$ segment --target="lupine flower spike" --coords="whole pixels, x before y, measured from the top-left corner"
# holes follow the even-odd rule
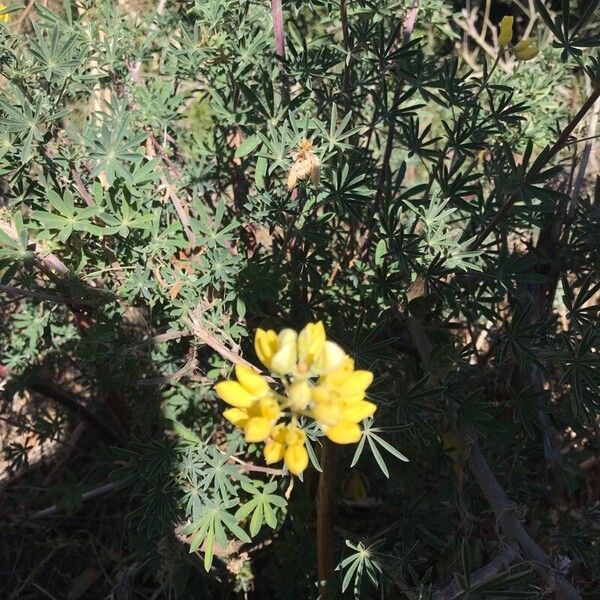
[[[374,377],[370,371],[355,369],[354,362],[337,344],[327,339],[323,323],[308,323],[299,333],[291,329],[279,331],[258,329],[255,338],[255,349],[258,357],[269,372],[281,380],[281,391],[274,391],[265,378],[250,368],[238,365],[234,368],[237,381],[231,380],[218,383],[215,388],[218,396],[231,407],[223,411],[223,416],[233,424],[243,430],[246,441],[256,443],[265,442],[264,455],[267,465],[283,461],[290,472],[298,476],[308,467],[309,459],[305,445],[306,435],[299,425],[300,417],[313,418],[331,441],[340,444],[358,443],[361,435],[359,422],[375,413],[376,405],[365,399],[366,391]]]

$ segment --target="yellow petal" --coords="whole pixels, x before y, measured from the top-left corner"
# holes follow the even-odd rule
[[[280,348],[273,357],[271,363],[271,370],[275,373],[282,375],[295,373],[297,357],[295,344],[286,344]]]
[[[268,419],[264,417],[251,417],[244,426],[245,438],[247,442],[261,442],[268,438],[272,428],[272,422]]]
[[[373,381],[373,373],[365,370],[359,370],[346,375],[343,381],[339,382],[339,385],[336,390],[341,396],[358,394],[365,391]]]
[[[312,414],[313,418],[322,425],[330,426],[334,426],[338,424],[342,416],[342,407],[340,403],[336,402],[325,402],[323,403],[318,403],[313,407]]]
[[[513,34],[513,27],[514,17],[510,16],[504,16],[501,21],[500,26],[500,31],[498,37],[498,41],[500,48],[504,48],[510,44],[512,40]]]
[[[325,329],[322,322],[307,324],[301,331],[298,336],[298,360],[310,364],[319,358],[323,351],[326,339]]]
[[[308,466],[309,460],[308,454],[306,448],[302,445],[295,445],[287,448],[285,451],[284,457],[285,463],[288,469],[292,474],[297,475],[301,474]]]
[[[273,440],[266,443],[264,447],[263,453],[265,458],[265,462],[269,465],[281,461],[284,457],[285,449],[284,445]]]
[[[344,421],[333,427],[328,427],[325,433],[328,438],[335,443],[340,444],[349,444],[359,442],[361,435],[361,431],[358,424]]]
[[[259,359],[266,367],[270,369],[271,361],[272,358],[279,346],[278,337],[275,331],[271,330],[265,330],[258,328],[256,332],[254,345],[256,353]]]
[[[332,341],[326,341],[324,347],[319,367],[320,373],[325,374],[332,372],[341,367],[344,362],[346,355],[342,348]]]
[[[284,424],[280,424],[273,427],[270,435],[273,440],[283,445],[285,444],[288,429]]]
[[[248,414],[246,410],[238,408],[231,408],[223,411],[223,417],[236,426],[242,428],[248,420]]]
[[[229,380],[216,383],[215,390],[217,394],[223,401],[232,406],[240,408],[249,408],[255,401],[255,397],[242,387],[238,382]]]
[[[330,389],[327,386],[319,384],[320,385],[314,386],[311,390],[311,394],[312,398],[315,403],[327,402],[331,401],[332,393]]]
[[[311,389],[307,382],[302,380],[299,380],[290,385],[287,392],[290,402],[290,407],[293,412],[299,412],[306,409],[311,399]]]
[[[257,402],[258,412],[257,416],[265,417],[270,421],[274,421],[280,416],[281,412],[278,402],[273,398],[263,398]]]
[[[367,401],[359,401],[361,402],[353,403],[342,411],[342,420],[357,423],[368,417],[373,415],[376,410],[376,405]]]
[[[239,382],[248,392],[256,397],[262,397],[268,394],[269,390],[269,386],[266,380],[262,376],[252,369],[243,365],[236,365],[235,370],[236,376]]]
[[[278,336],[278,343],[279,347],[286,345],[296,345],[297,341],[298,335],[296,331],[290,328],[286,328],[281,330]]]
[[[306,437],[304,431],[298,427],[293,425],[288,426],[286,433],[285,444],[288,446],[304,445]]]

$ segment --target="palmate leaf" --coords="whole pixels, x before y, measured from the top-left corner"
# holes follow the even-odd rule
[[[283,509],[286,507],[287,503],[285,499],[279,495],[273,493],[277,488],[277,482],[272,482],[264,484],[257,481],[251,482],[243,482],[242,487],[245,491],[252,495],[252,499],[245,503],[236,511],[235,516],[239,523],[247,518],[251,513],[250,530],[251,536],[256,536],[265,522],[273,530],[277,525],[277,521],[276,508]]]
[[[574,291],[575,285],[571,286],[566,276],[562,275],[563,301],[567,310],[567,314],[573,325],[577,327],[582,328],[587,325],[591,325],[597,317],[600,310],[600,306],[596,303],[588,304],[596,295],[600,288],[600,283],[594,283],[592,274],[590,274],[581,281],[579,290],[576,297]]]
[[[374,551],[378,544],[366,548],[361,541],[355,544],[346,539],[346,546],[355,552],[346,558],[338,565],[337,569],[345,573],[342,582],[342,593],[344,593],[352,583],[354,598],[357,599],[361,597],[361,590],[363,578],[365,574],[376,588],[379,586],[379,577],[382,573],[382,569]]]
[[[227,548],[228,543],[227,530],[241,541],[247,543],[251,541],[247,534],[238,524],[236,517],[227,511],[235,506],[236,501],[217,503],[213,501],[208,501],[200,507],[201,517],[182,530],[184,534],[192,536],[189,553],[195,553],[204,542],[204,568],[208,572],[212,565],[214,554],[214,547],[215,543],[222,549]]]
[[[67,190],[62,197],[55,191],[50,189],[47,192],[48,201],[51,207],[58,212],[38,211],[32,211],[30,215],[44,226],[50,230],[58,230],[57,238],[62,242],[66,242],[74,231],[90,233],[94,235],[103,235],[105,232],[103,228],[90,221],[101,212],[98,206],[79,207],[75,205],[73,196],[71,192]]]
[[[404,462],[409,462],[409,459],[390,444],[377,435],[383,429],[372,427],[373,419],[368,419],[363,422],[363,429],[361,437],[351,462],[351,468],[357,463],[364,449],[366,441],[379,467],[384,475],[389,479],[389,471],[381,453],[378,447],[379,446],[396,458]]]
[[[113,183],[118,176],[128,182],[132,177],[128,163],[142,160],[144,156],[141,145],[147,137],[146,133],[131,135],[132,128],[132,116],[125,113],[116,118],[109,124],[104,122],[97,133],[97,137],[90,137],[90,135],[81,135],[82,141],[89,147],[89,155],[93,163],[91,174],[94,177],[104,172],[109,183]]]

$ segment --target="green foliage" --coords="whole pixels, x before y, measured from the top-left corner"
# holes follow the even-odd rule
[[[582,170],[588,120],[572,121],[600,80],[598,0],[555,8],[535,0],[535,15],[515,4],[515,42],[529,29],[542,48],[536,60],[519,63],[497,47],[496,31],[460,3],[421,1],[411,30],[412,1],[283,2],[285,57],[276,56],[271,3],[255,0],[212,0],[122,5],[101,0],[36,5],[20,24],[21,8],[9,6],[10,21],[0,21],[0,290],[3,294],[0,327],[3,420],[13,428],[3,451],[8,473],[25,473],[49,504],[54,503],[36,456],[37,443],[70,444],[72,425],[85,420],[86,432],[51,478],[58,514],[118,519],[119,536],[97,529],[64,560],[26,538],[46,539],[38,520],[11,546],[28,548],[22,569],[3,568],[11,595],[41,563],[45,573],[61,573],[47,594],[66,598],[68,586],[86,566],[76,559],[101,547],[111,559],[96,595],[102,598],[125,588],[143,597],[147,583],[177,598],[229,598],[253,590],[257,598],[318,598],[315,500],[323,467],[323,431],[305,424],[311,465],[300,481],[264,463],[259,450],[225,422],[213,385],[227,376],[236,355],[258,366],[251,339],[257,327],[300,328],[308,321],[323,320],[332,339],[375,377],[370,397],[379,406],[356,448],[341,448],[335,460],[333,559],[338,568],[326,590],[334,598],[442,597],[453,584],[467,598],[541,597],[550,584],[537,561],[511,559],[483,581],[478,573],[508,542],[467,466],[471,439],[477,437],[492,470],[523,513],[532,537],[590,598],[599,592],[600,562],[597,545],[596,467],[582,467],[597,454],[600,375],[598,323],[600,184]],[[309,139],[321,166],[318,186],[303,179],[289,191],[287,177],[301,139]],[[344,480],[354,466],[364,475],[365,493],[357,498],[344,496]],[[116,483],[106,502],[81,495],[108,480]],[[39,498],[26,508],[13,491],[7,502],[26,516],[43,507]],[[31,397],[35,414],[24,414],[15,399]],[[508,5],[492,5],[491,22],[498,22]],[[415,336],[415,324],[423,326],[427,340]],[[76,532],[52,528],[68,541]]]

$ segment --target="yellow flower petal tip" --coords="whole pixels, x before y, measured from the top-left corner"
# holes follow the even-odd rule
[[[348,444],[356,443],[360,440],[361,432],[359,425],[355,423],[347,422],[340,422],[337,426],[327,428],[326,435],[329,439],[335,443],[343,445]]]
[[[514,16],[504,16],[501,21],[499,25],[500,29],[498,37],[498,43],[501,49],[503,49],[511,43],[513,36],[513,30]]]
[[[276,441],[273,440],[266,443],[263,452],[265,459],[266,464],[269,465],[279,462],[284,459],[285,449],[284,445]]]
[[[304,445],[293,445],[295,446],[290,446],[286,449],[284,457],[285,465],[292,474],[299,475],[308,467],[309,461],[308,453]]]
[[[216,384],[215,389],[218,396],[225,402],[233,407],[244,408],[249,408],[256,400],[255,396],[248,392],[240,383],[233,381],[223,381]]]
[[[271,330],[265,330],[258,328],[256,332],[254,345],[256,353],[259,359],[267,369],[271,369],[271,361],[274,354],[276,353],[279,346],[278,337],[275,331]]]
[[[533,59],[539,52],[539,50],[535,40],[531,39],[519,41],[515,46],[514,51],[515,56],[517,60],[526,61]]]
[[[272,428],[272,423],[265,417],[251,417],[244,426],[245,440],[250,443],[256,443],[264,441],[268,438]]]
[[[8,13],[0,14],[0,23],[1,22],[8,23],[10,19],[10,15]],[[0,13],[1,13],[6,10],[7,6],[3,4],[0,4]]]
[[[247,410],[238,408],[231,408],[223,411],[224,418],[230,422],[235,426],[239,427],[243,427],[249,418]]]
[[[269,386],[266,380],[262,376],[252,369],[243,365],[236,365],[235,371],[238,381],[242,386],[245,389],[250,393],[258,397],[267,395],[269,391]]]

